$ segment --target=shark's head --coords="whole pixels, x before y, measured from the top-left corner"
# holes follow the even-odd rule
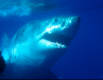
[[[29,23],[25,25],[18,30],[13,37],[10,42],[9,46],[5,49],[3,51],[3,56],[7,64],[12,64],[20,67],[24,67],[25,65],[25,68],[31,67],[35,68],[37,67],[41,68],[50,69],[50,68],[60,57],[64,55],[66,50],[71,42],[71,41],[74,37],[79,27],[80,19],[79,17],[75,16],[67,16],[63,17],[56,17],[49,19],[42,20],[32,21]]]

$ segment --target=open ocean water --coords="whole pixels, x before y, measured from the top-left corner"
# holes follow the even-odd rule
[[[17,12],[16,10],[9,12],[16,3],[17,5],[19,0],[0,0],[0,40],[1,52],[2,50],[2,40],[6,42],[4,43],[7,44],[10,42],[8,40],[4,40],[3,35],[6,34],[11,38],[20,28],[29,22],[36,20],[47,19],[49,19],[55,16],[79,16],[80,18],[80,25],[78,30],[75,36],[71,42],[64,55],[60,58],[56,62],[51,69],[51,71],[57,78],[58,79],[100,79],[102,78],[103,80],[103,0],[29,0],[32,2],[30,3],[26,3],[22,6],[17,9]],[[25,7],[25,5],[27,5],[29,4],[32,8],[31,12],[28,12],[28,6]],[[4,15],[2,12],[6,9],[8,11],[4,11]],[[27,14],[25,14],[25,10],[27,10]],[[1,78],[5,78],[4,74]],[[7,78],[9,78],[9,75],[6,75]],[[21,77],[25,78],[25,75]],[[22,2],[26,0],[21,0]],[[21,7],[24,7],[22,10]],[[24,13],[21,11],[24,10]],[[46,5],[42,5],[42,3],[44,4]],[[33,76],[30,78],[34,78]],[[30,4],[33,3],[35,4]],[[9,69],[11,68],[6,68]],[[11,70],[6,70],[9,71]],[[9,7],[10,5],[10,9]]]

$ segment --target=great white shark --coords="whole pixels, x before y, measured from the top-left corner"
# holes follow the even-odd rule
[[[52,67],[60,57],[61,57],[66,53],[67,49],[69,46],[71,42],[74,38],[78,30],[80,23],[80,17],[76,16],[55,16],[57,17],[47,18],[49,19],[34,20],[29,22],[23,26],[15,33],[13,37],[9,38],[9,39],[6,43],[8,44],[5,46],[3,46],[2,51],[2,55],[6,63],[6,68],[3,74],[5,77],[6,78],[52,78],[56,77],[50,71]],[[5,39],[4,37],[3,41]]]

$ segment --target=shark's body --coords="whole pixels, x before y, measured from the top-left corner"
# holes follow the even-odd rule
[[[4,75],[11,75],[8,77],[13,78],[14,76],[20,78],[25,76],[26,75],[32,76],[35,78],[40,78],[52,77],[53,79],[54,75],[51,75],[50,69],[61,56],[64,55],[65,52],[69,45],[71,41],[74,37],[78,29],[79,25],[79,17],[74,16],[66,17],[68,16],[62,17],[57,16],[59,17],[54,17],[50,19],[46,19],[37,21],[36,20],[32,21],[29,23],[20,28],[14,35],[10,40],[8,45],[7,46],[3,48],[3,52],[2,55],[7,65],[7,67],[4,73]],[[29,77],[24,77],[27,78],[31,78]]]

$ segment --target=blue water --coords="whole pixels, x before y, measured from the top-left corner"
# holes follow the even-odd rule
[[[79,15],[81,19],[80,28],[77,35],[70,46],[70,48],[68,50],[67,54],[64,55],[58,62],[54,67],[53,70],[56,74],[62,78],[103,78],[103,47],[102,48],[103,42],[103,36],[102,38],[103,30],[102,32],[103,28],[103,0],[74,0],[67,3],[72,5],[70,5],[72,11],[73,8],[73,13]],[[76,5],[77,7],[77,8],[75,7]],[[69,9],[69,5],[68,6]],[[69,10],[68,11],[69,13]]]
[[[68,52],[62,57],[57,62],[54,66],[53,65],[52,72],[59,78],[103,78],[103,40],[103,19],[103,0],[57,0],[55,1],[53,0],[55,4],[55,8],[54,6],[51,10],[42,11],[34,12],[30,15],[26,17],[19,17],[15,16],[9,17],[1,17],[0,20],[0,38],[6,32],[9,36],[13,36],[13,35],[18,29],[29,21],[40,18],[50,17],[58,15],[68,15],[72,16],[77,15],[75,16],[80,16],[80,27],[75,37],[72,41],[68,49]]]

